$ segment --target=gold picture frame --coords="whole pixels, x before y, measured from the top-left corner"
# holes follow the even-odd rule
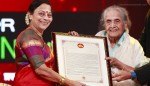
[[[57,32],[53,32],[52,35],[53,39],[53,43],[54,55],[56,58],[58,73],[64,77],[84,83],[88,86],[112,86],[112,83],[110,66],[109,62],[104,59],[106,58],[104,57],[109,56],[107,42],[106,37],[101,37],[85,35],[76,36],[68,35],[68,33]]]

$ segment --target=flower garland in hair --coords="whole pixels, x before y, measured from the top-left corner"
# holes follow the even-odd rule
[[[26,13],[25,20],[26,25],[29,25],[29,18],[28,13]]]

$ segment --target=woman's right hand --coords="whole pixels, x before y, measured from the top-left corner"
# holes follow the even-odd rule
[[[65,86],[86,86],[86,84],[76,81],[67,79],[65,79],[64,82]]]
[[[79,36],[78,32],[74,31],[69,31],[68,34],[74,36]]]

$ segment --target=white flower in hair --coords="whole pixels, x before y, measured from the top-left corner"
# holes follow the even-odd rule
[[[25,20],[26,25],[29,25],[29,18],[28,13],[26,13]]]

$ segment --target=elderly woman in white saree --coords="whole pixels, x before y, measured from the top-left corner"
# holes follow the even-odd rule
[[[111,56],[107,58],[107,60],[109,59],[112,66],[112,73],[119,73],[119,71],[124,70],[127,65],[128,65],[134,68],[139,67],[147,63],[148,62],[146,58],[145,56],[144,58],[144,53],[142,48],[139,42],[135,39],[129,35],[129,28],[131,27],[131,23],[129,18],[128,13],[123,7],[117,6],[111,6],[107,8],[106,8],[103,13],[101,17],[100,24],[101,24],[101,28],[105,29],[101,31],[96,34],[96,36],[100,36],[107,37],[109,52],[109,56]],[[139,84],[136,84],[133,80],[129,79],[130,80],[119,81],[121,82],[113,81],[113,86],[139,86]],[[117,62],[122,65],[125,65],[121,68],[117,68],[112,65],[116,65],[115,64],[113,60],[115,60],[115,62]],[[129,69],[128,71],[130,71]]]

